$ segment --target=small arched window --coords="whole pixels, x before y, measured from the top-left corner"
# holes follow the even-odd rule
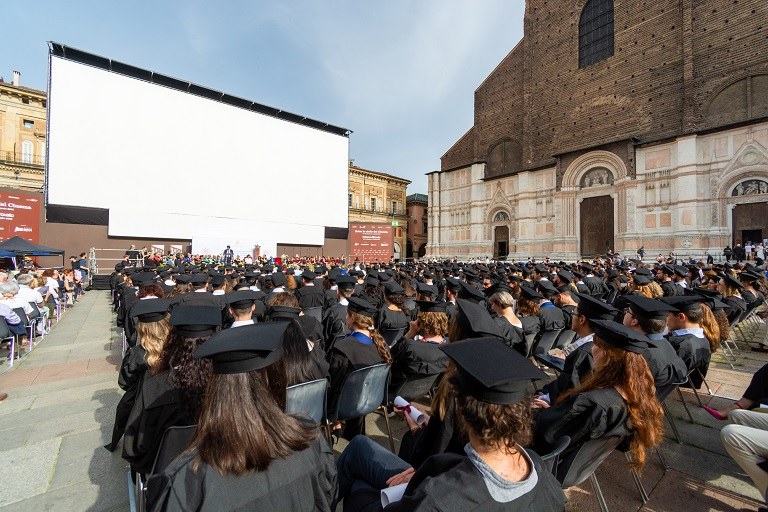
[[[614,17],[613,0],[589,0],[582,11],[579,23],[579,68],[584,68],[614,55]]]
[[[499,211],[494,217],[493,221],[496,222],[502,222],[507,221],[509,220],[509,216],[506,212],[502,211]]]

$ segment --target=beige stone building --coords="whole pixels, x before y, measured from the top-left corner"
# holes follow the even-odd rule
[[[32,191],[42,191],[44,184],[44,166],[46,150],[46,92],[20,86],[20,74],[14,70],[12,82],[0,81],[0,187],[6,187]]]
[[[349,166],[349,182],[348,197],[349,219],[350,223],[364,222],[389,224],[393,226],[393,257],[397,259],[406,258],[405,252],[408,224],[406,214],[406,189],[411,181],[384,173],[356,167],[351,159]]]

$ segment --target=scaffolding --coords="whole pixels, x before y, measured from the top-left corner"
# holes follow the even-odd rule
[[[114,270],[115,265],[123,260],[128,251],[124,249],[117,249],[95,248],[92,247],[89,251],[89,268],[92,269],[91,275],[110,275]],[[135,251],[136,257],[128,259],[130,265],[134,265],[141,268],[144,264],[144,259],[140,251]]]

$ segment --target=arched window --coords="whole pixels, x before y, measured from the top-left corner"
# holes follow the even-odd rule
[[[584,68],[614,55],[614,17],[613,0],[589,0],[582,11],[579,23],[579,68]]]
[[[503,211],[499,211],[494,217],[493,222],[501,222],[508,221],[509,217],[507,213]]]

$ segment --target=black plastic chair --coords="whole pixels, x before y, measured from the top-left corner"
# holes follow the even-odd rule
[[[323,424],[326,414],[326,403],[328,386],[328,382],[325,378],[316,380],[287,387],[286,392],[286,413],[293,414],[300,414],[308,417],[319,425]]]
[[[623,437],[615,436],[609,436],[585,442],[575,449],[573,453],[569,455],[568,460],[561,463],[557,475],[563,489],[577,485],[590,478],[602,512],[608,512],[608,508],[595,474],[596,470],[600,465],[622,441]]]
[[[394,400],[394,397],[399,396],[409,402],[419,399],[430,393],[435,383],[441,374],[435,374],[433,375],[416,375],[410,376],[402,383],[398,389],[390,393],[390,400]]]
[[[392,328],[382,329],[381,333],[385,341],[391,349],[404,335],[408,326],[406,326],[399,328]]]
[[[568,436],[561,436],[557,441],[552,451],[546,454],[541,456],[541,459],[552,474],[556,476],[558,468],[560,455],[567,449],[572,439]]]
[[[547,354],[553,347],[561,331],[562,330],[553,330],[543,331],[537,342],[535,344],[533,351],[534,354]]]
[[[28,338],[28,344],[27,353],[31,352],[34,342],[34,325],[30,321],[23,307],[12,308],[13,310],[19,317],[21,321],[20,323],[24,328],[27,332]],[[19,335],[16,335],[16,340],[18,344],[19,339]]]
[[[679,393],[679,387],[688,381],[687,376],[685,380],[667,385],[656,390],[656,398],[663,408],[665,416],[670,425],[674,437],[678,443],[682,443],[674,418],[666,405],[665,401],[676,389]],[[687,406],[684,406],[690,418],[690,411],[688,411]],[[666,463],[661,459],[666,469]]]
[[[389,419],[386,409],[386,404],[390,367],[385,362],[356,370],[347,375],[341,387],[341,392],[334,411],[328,411],[328,419],[326,423],[327,435],[330,439],[330,422],[341,421],[362,417],[381,409],[385,420],[391,451],[395,451]]]
[[[565,329],[561,331],[555,344],[555,347],[562,349],[567,346],[574,342],[577,338],[577,333],[570,329]]]
[[[185,450],[191,439],[196,429],[196,425],[191,425],[187,426],[176,426],[168,427],[163,434],[158,451],[155,458],[151,472],[144,479],[140,473],[136,473],[134,487],[136,508],[131,507],[131,512],[145,512],[146,508],[146,480],[152,475],[160,473],[170,465],[172,461],[180,455]],[[129,482],[130,480],[130,468],[129,471]],[[128,500],[132,502],[135,500]]]
[[[13,366],[16,355],[16,351],[18,347],[17,341],[17,337],[11,332],[6,321],[4,317],[0,317],[0,341],[9,341],[10,345],[9,347],[10,351],[8,361],[8,366],[9,368]]]
[[[312,307],[304,309],[303,310],[304,315],[313,317],[322,323],[322,316],[323,314],[322,307],[318,306],[316,307]]]

